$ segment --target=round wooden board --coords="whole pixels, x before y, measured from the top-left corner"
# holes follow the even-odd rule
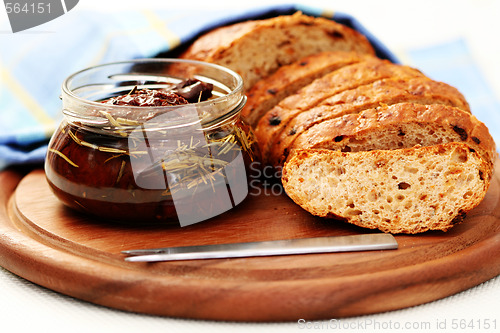
[[[337,221],[315,218],[290,201],[286,196],[262,193],[258,196],[249,196],[240,206],[212,220],[183,228],[171,226],[129,226],[105,223],[77,214],[62,206],[51,193],[42,170],[35,170],[25,175],[12,171],[3,171],[0,175],[0,265],[18,275],[45,287],[90,302],[118,309],[157,315],[188,318],[240,321],[287,321],[325,319],[374,313],[404,308],[436,300],[467,289],[500,274],[500,172],[498,167],[485,200],[466,217],[465,221],[448,232],[429,232],[418,235],[397,235],[399,250],[248,258],[199,260],[153,263],[128,263],[120,252],[128,249],[286,239],[373,232]]]

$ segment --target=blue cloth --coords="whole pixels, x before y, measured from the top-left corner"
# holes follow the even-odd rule
[[[497,145],[497,151],[500,151],[500,108],[500,102],[492,89],[487,83],[479,67],[473,58],[464,39],[457,39],[440,44],[419,49],[406,50],[407,56],[410,62],[431,78],[440,81],[450,84],[458,89],[465,97],[469,103],[473,114],[480,120],[486,124]]]
[[[60,88],[64,79],[76,71],[102,63],[138,58],[160,56],[175,56],[175,51],[195,38],[200,34],[215,27],[248,19],[256,19],[291,13],[299,10],[309,15],[329,17],[338,22],[349,26],[365,34],[374,46],[379,56],[397,62],[397,58],[353,17],[342,13],[332,13],[304,5],[290,4],[234,10],[190,11],[169,10],[161,11],[145,10],[130,12],[92,12],[73,10],[55,20],[24,33],[1,34],[0,67],[0,169],[9,165],[39,163],[44,160],[49,138],[61,120]],[[427,74],[433,75],[436,69],[441,70],[435,75],[461,71],[460,63],[453,68],[445,56],[433,58],[433,52],[445,54],[446,50],[432,49],[428,55],[424,50],[412,53],[418,68],[419,63],[428,64]],[[489,103],[478,103],[474,110],[482,114],[488,114],[490,109],[480,110],[483,106],[492,107]],[[484,82],[472,67],[470,75],[480,82]],[[462,78],[450,77],[449,83],[459,85],[453,80]],[[468,98],[474,102],[476,90]],[[442,63],[448,63],[448,67],[443,70]],[[491,91],[487,89],[482,91],[483,95]],[[488,101],[494,98],[492,93]],[[461,52],[468,52],[462,48]]]

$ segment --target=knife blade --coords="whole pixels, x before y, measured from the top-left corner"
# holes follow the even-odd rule
[[[124,259],[131,262],[150,262],[180,260],[232,258],[304,254],[378,250],[397,249],[398,244],[395,238],[390,234],[376,233],[378,234],[368,234],[341,236],[334,236],[310,238],[269,241],[204,245],[149,249],[143,249],[122,251],[123,254],[130,255]]]

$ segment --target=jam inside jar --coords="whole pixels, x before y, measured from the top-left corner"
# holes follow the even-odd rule
[[[251,129],[240,120],[240,112],[246,101],[241,76],[221,66],[196,61],[173,59],[143,59],[96,66],[76,73],[66,79],[62,86],[63,120],[50,141],[45,163],[46,178],[56,197],[66,205],[80,211],[108,220],[139,224],[153,222],[173,222],[184,226],[210,219],[232,208],[242,202],[248,194],[248,179],[252,163],[258,159],[258,152]]]

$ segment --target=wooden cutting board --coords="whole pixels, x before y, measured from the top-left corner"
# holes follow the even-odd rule
[[[183,228],[172,226],[130,226],[106,223],[73,212],[63,207],[51,193],[42,170],[35,170],[26,174],[10,171],[0,172],[0,265],[20,276],[55,291],[97,304],[128,311],[175,317],[237,321],[296,321],[300,319],[327,319],[368,314],[408,307],[436,300],[470,288],[500,274],[500,172],[498,167],[485,201],[468,215],[464,222],[448,232],[429,232],[418,235],[398,235],[399,250],[268,257],[200,260],[153,263],[128,263],[120,251],[129,249],[286,239],[335,235],[346,235],[371,232],[339,221],[315,218],[304,211],[284,195],[274,195],[270,192],[248,197],[240,206],[212,220]]]

